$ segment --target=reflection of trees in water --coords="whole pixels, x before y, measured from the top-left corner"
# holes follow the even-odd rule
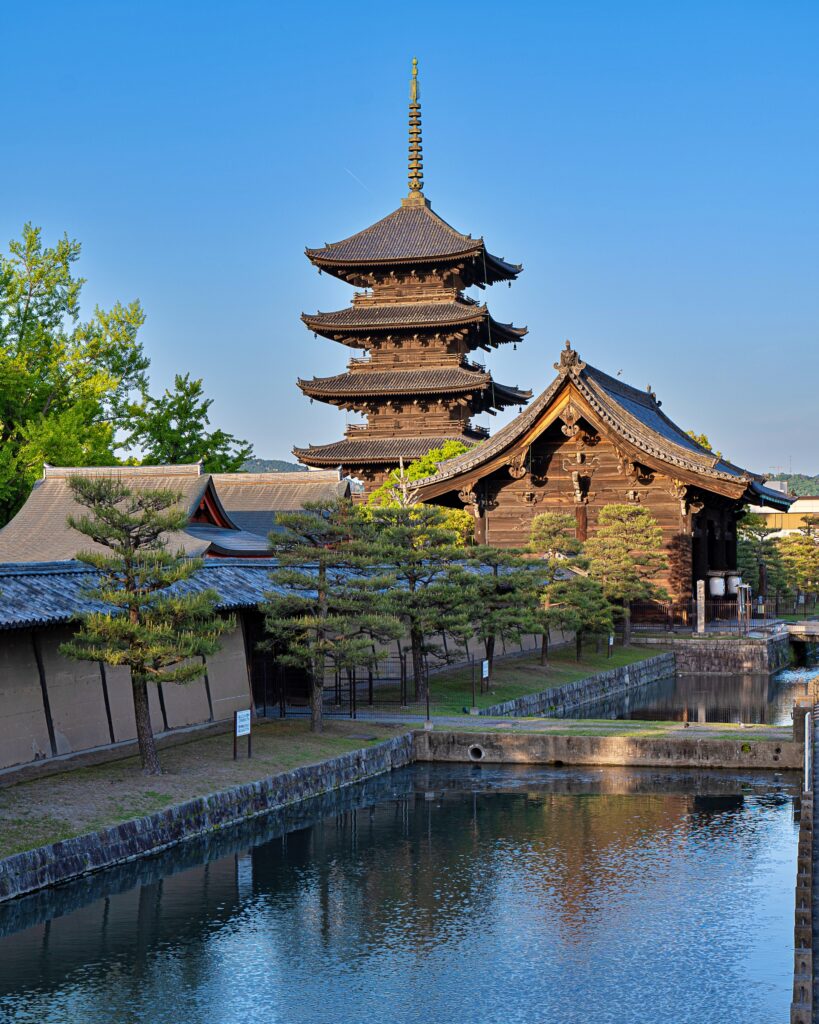
[[[37,926],[0,945],[0,957],[15,944],[7,986],[45,991],[60,987],[74,970],[87,999],[122,1020],[131,1006],[161,1004],[163,992],[194,993],[207,989],[222,967],[225,938],[251,933],[283,984],[307,962],[366,969],[370,958],[383,958],[384,950],[420,959],[433,947],[458,942],[468,931],[487,936],[489,963],[493,932],[510,909],[524,907],[520,928],[552,929],[556,940],[573,947],[632,922],[643,891],[647,898],[668,882],[676,861],[692,843],[700,846],[728,836],[740,859],[755,857],[763,837],[757,817],[744,813],[740,781],[724,774],[655,772],[615,769],[591,772],[553,771],[551,780],[528,786],[524,777],[513,792],[500,791],[504,772],[485,773],[490,792],[469,792],[482,783],[474,773],[433,767],[409,775],[419,789],[367,808],[353,808],[258,846],[248,854],[232,855],[138,886]],[[755,783],[755,799],[777,802],[788,798]],[[713,867],[719,872],[736,870],[735,855]]]
[[[702,675],[681,676],[648,684],[628,694],[573,709],[567,717],[706,722],[727,722],[753,724],[790,724],[790,713],[795,697],[804,690],[804,685],[797,680],[764,674]]]

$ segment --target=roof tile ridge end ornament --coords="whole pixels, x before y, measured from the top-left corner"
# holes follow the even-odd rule
[[[570,340],[566,339],[564,348],[561,352],[559,362],[554,363],[553,366],[558,372],[561,377],[571,376],[575,377],[579,377],[582,371],[585,370],[587,364],[581,360],[576,350],[572,349]]]

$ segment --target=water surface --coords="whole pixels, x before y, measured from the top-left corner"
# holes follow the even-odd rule
[[[766,1024],[787,1019],[790,996],[796,833],[792,810],[799,779],[786,775],[632,769],[575,769],[414,766],[270,819],[7,906],[0,916],[0,1021],[154,1024],[297,1024],[549,1022],[611,1024]]]
[[[724,722],[754,724],[791,725],[794,700],[807,695],[809,681],[819,673],[819,668],[787,670],[771,676],[767,674],[721,675],[680,675],[643,686],[627,694],[572,709],[567,718],[637,719],[655,721]]]

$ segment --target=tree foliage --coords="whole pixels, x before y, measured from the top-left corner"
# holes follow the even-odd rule
[[[209,410],[214,401],[204,396],[202,379],[191,379],[190,374],[175,375],[173,391],[168,389],[157,399],[143,393],[141,401],[132,405],[130,413],[131,428],[125,443],[127,447],[140,449],[142,453],[141,462],[146,465],[158,465],[203,462],[205,472],[239,472],[253,453],[251,445],[220,429],[209,431]]]
[[[427,683],[424,667],[424,654],[440,650],[430,639],[436,635],[449,635],[458,643],[469,634],[472,618],[471,597],[473,593],[471,577],[463,565],[464,552],[457,534],[448,521],[444,510],[432,505],[405,507],[388,505],[371,508],[368,517],[372,528],[366,558],[383,569],[390,579],[390,586],[381,592],[379,602],[381,610],[397,619],[409,639],[416,699],[423,701],[427,695]]]
[[[397,469],[393,470],[379,487],[373,490],[368,498],[367,508],[384,507],[411,507],[418,503],[418,495],[410,485],[414,482],[433,476],[437,473],[439,463],[470,450],[468,446],[456,440],[447,440],[439,447],[430,449],[426,454],[411,462],[405,467],[402,460]],[[474,534],[474,518],[466,510],[445,508],[443,512],[446,522],[463,544],[470,543]]]
[[[117,302],[108,311],[97,307],[88,321],[80,318],[80,299],[84,281],[73,272],[81,251],[79,243],[65,236],[53,247],[44,246],[40,229],[26,223],[20,239],[9,242],[9,255],[0,255],[0,522],[6,521],[25,500],[34,481],[41,475],[43,463],[84,465],[114,463],[115,432],[126,422],[129,395],[146,387],[148,362],[137,336],[145,318],[138,300],[125,305]]]
[[[699,434],[692,430],[687,430],[687,435],[705,450],[714,454],[716,458],[722,458],[722,451],[715,451],[708,437],[705,433],[699,433]]]
[[[61,653],[68,657],[127,667],[130,671],[138,741],[144,773],[157,774],[161,770],[151,725],[148,692],[148,683],[183,683],[201,676],[206,670],[203,659],[220,648],[219,636],[236,625],[234,620],[216,615],[215,605],[218,595],[214,591],[179,592],[178,585],[190,579],[202,562],[167,550],[167,536],[187,525],[187,512],[178,505],[180,494],[165,490],[134,490],[112,478],[73,477],[68,482],[76,501],[88,510],[84,515],[68,518],[69,525],[111,553],[87,552],[76,557],[97,569],[97,582],[88,595],[113,610],[87,613],[72,640],[60,646]]]
[[[788,589],[804,593],[819,593],[819,545],[813,535],[805,530],[777,538],[776,546],[782,566],[785,583]]]
[[[484,645],[491,677],[497,641],[518,642],[525,634],[538,632],[540,628],[539,599],[545,578],[543,568],[540,563],[523,558],[519,552],[482,545],[469,551],[469,564],[473,569],[468,602],[473,610],[471,618],[471,631]]]
[[[580,661],[583,641],[590,636],[611,635],[614,625],[612,605],[605,596],[602,585],[597,581],[586,576],[576,575],[569,579],[558,581],[547,593],[546,598],[551,622],[561,630],[575,632],[576,660]]]
[[[559,605],[552,592],[558,582],[565,579],[567,573],[573,573],[581,563],[582,545],[576,536],[576,520],[574,516],[562,513],[541,513],[533,517],[530,531],[529,550],[540,556],[540,563],[543,574],[543,586],[541,594],[539,619],[541,630],[541,663],[546,664],[548,652],[549,629],[564,629],[561,616],[556,610]]]
[[[585,544],[584,551],[588,561],[589,575],[600,583],[607,599],[622,604],[624,623],[624,644],[630,643],[630,617],[631,605],[633,601],[666,598],[666,592],[654,582],[658,573],[667,567],[668,561],[662,550],[663,544],[661,528],[651,513],[639,505],[623,504],[609,504],[600,509],[596,533]]]
[[[270,536],[272,551],[279,564],[271,573],[272,589],[263,606],[270,647],[282,663],[305,670],[311,678],[311,730],[321,732],[323,689],[327,669],[338,671],[373,664],[377,657],[377,644],[400,637],[401,627],[387,603],[380,599],[392,582],[373,563],[367,539],[371,529],[350,502],[338,501],[330,503],[306,503],[303,511],[276,514],[277,529]]]
[[[771,590],[775,591],[785,589],[784,569],[779,549],[772,536],[777,530],[767,525],[765,517],[758,514],[746,512],[737,524],[737,566],[744,582],[750,584],[755,592],[765,598]]]

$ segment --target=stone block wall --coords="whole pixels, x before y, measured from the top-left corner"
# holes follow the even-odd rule
[[[677,671],[681,674],[722,674],[773,673],[791,664],[791,647],[787,634],[770,637],[738,637],[696,636],[684,637],[634,637],[634,644],[649,648],[657,646],[672,650],[677,655]]]
[[[675,676],[675,653],[664,653],[633,664],[609,670],[560,686],[493,705],[479,711],[479,715],[522,717],[536,715],[547,717],[567,717],[572,708],[614,697],[650,683]]]

